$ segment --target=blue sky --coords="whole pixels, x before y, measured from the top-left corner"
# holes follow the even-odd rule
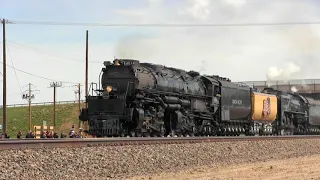
[[[77,70],[82,65],[74,64],[82,60],[84,63],[84,57],[85,31],[89,29],[90,44],[99,45],[110,51],[110,47],[120,39],[133,34],[147,36],[150,34],[150,30],[143,30],[135,28],[109,28],[93,27],[71,26],[46,26],[15,24],[7,24],[8,57],[6,62],[11,66],[11,56],[16,68],[38,75],[53,79],[64,81],[79,82],[83,83],[82,77],[83,71]],[[139,0],[127,0],[113,1],[109,0],[93,1],[74,0],[72,1],[51,1],[33,0],[29,1],[15,0],[5,0],[4,3],[0,8],[0,17],[15,21],[40,21],[63,22],[92,22],[117,23],[124,19],[120,16],[115,16],[117,10],[141,8],[147,4],[147,1]],[[46,94],[52,90],[47,88],[50,81],[40,79],[18,72],[19,85],[15,77],[14,71],[8,67],[8,73],[7,78],[10,80],[8,84],[8,89],[13,89],[10,94],[15,95],[8,99],[8,103],[24,103],[19,96],[19,86],[25,86],[30,78],[37,87],[42,90],[35,101],[51,101],[51,97]],[[115,54],[110,54],[103,58],[99,57],[95,59],[89,59],[92,61],[101,61],[100,65],[96,63],[92,74],[96,75],[95,71],[100,71],[103,61],[111,59]],[[65,100],[73,100],[72,88],[68,88],[60,91],[71,91],[66,95],[58,96],[58,99]],[[67,64],[71,66],[65,69],[66,73],[57,78],[56,72]],[[65,58],[57,58],[51,55],[78,59],[75,61]],[[76,73],[78,77],[72,78],[68,75]],[[89,80],[97,81],[97,77],[92,76]],[[73,55],[69,55],[68,50],[73,52]],[[48,73],[47,69],[55,69]],[[65,84],[65,86],[71,86],[71,84]]]
[[[61,22],[93,22],[116,23],[120,22],[122,18],[119,16],[115,16],[115,11],[121,9],[127,8],[129,9],[144,6],[147,2],[143,0],[119,0],[115,1],[109,0],[98,0],[92,1],[78,0],[64,1],[60,0],[56,1],[49,1],[33,0],[29,1],[15,0],[4,0],[4,6],[0,7],[0,17],[4,17],[9,19],[23,21],[38,21]],[[90,40],[99,43],[103,42],[109,43],[113,43],[120,37],[132,33],[141,33],[141,29],[105,28],[87,27],[55,26],[21,25],[15,25],[13,26],[8,26],[8,39],[17,40],[24,42],[41,43],[78,43],[83,41],[83,31],[87,30],[87,29],[93,32],[90,36]],[[42,40],[46,38],[46,42]]]
[[[228,77],[235,81],[301,78],[320,78],[319,68],[320,36],[320,25],[301,26],[247,27],[174,28],[89,27],[75,26],[55,26],[12,24],[7,24],[7,31],[7,63],[19,69],[41,76],[57,80],[84,83],[85,51],[85,31],[89,29],[89,60],[97,63],[89,63],[89,82],[98,82],[98,75],[103,65],[103,61],[110,60],[115,56],[121,58],[132,58],[144,61],[176,67],[188,70],[195,70],[205,74],[217,74]],[[319,1],[313,0],[170,0],[57,0],[53,1],[35,0],[3,0],[0,9],[0,17],[15,21],[83,22],[98,23],[248,23],[271,22],[313,21],[320,21]],[[8,68],[8,104],[26,103],[21,97],[20,87],[24,91],[29,82],[35,85],[40,91],[33,102],[52,101],[52,89],[48,88],[50,81],[24,74],[17,71],[17,78],[12,68]],[[72,84],[65,83],[63,88],[58,89],[58,100],[75,100]],[[0,105],[3,100],[0,96]]]

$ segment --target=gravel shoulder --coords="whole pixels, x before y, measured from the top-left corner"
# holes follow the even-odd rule
[[[122,179],[126,177],[140,176],[143,175],[149,177],[150,174],[162,172],[177,172],[182,170],[191,169],[204,166],[208,168],[238,164],[262,162],[272,160],[285,159],[294,157],[320,154],[320,140],[315,139],[307,140],[290,140],[256,141],[222,142],[189,144],[171,144],[119,146],[101,146],[93,147],[38,149],[8,150],[0,151],[0,166],[6,168],[0,168],[0,179],[67,179],[71,178],[82,179]],[[313,167],[312,170],[316,170],[319,168]]]
[[[130,178],[130,180],[146,179],[148,178],[154,180],[164,180],[162,179],[171,180],[228,180],[232,179],[243,180],[254,180],[258,179],[263,180],[281,180],[285,179],[296,180],[312,179],[316,180],[320,180],[320,172],[317,167],[320,167],[320,155],[314,155],[312,156],[308,156],[302,157],[292,158],[281,160],[273,160],[265,162],[249,163],[240,164],[227,166],[222,166],[214,168],[204,167],[191,170],[181,171],[177,173],[166,173],[151,175],[147,177],[145,176],[141,176]]]

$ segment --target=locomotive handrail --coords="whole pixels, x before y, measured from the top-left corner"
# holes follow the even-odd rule
[[[143,91],[150,92],[158,94],[168,94],[172,95],[181,96],[182,94],[182,93],[178,92],[169,92],[165,91],[153,90],[145,90]],[[200,98],[212,98],[212,96],[206,95],[200,95],[187,93],[183,93],[183,94],[183,96],[190,96]]]
[[[99,85],[99,91],[101,88],[101,81],[100,83],[101,77],[103,70],[101,70],[99,76],[99,83],[98,81]]]
[[[241,82],[235,82],[235,84],[236,84],[243,87],[247,87],[251,88],[248,84]]]
[[[93,92],[97,90],[97,83],[91,82],[88,90],[89,90],[89,93],[91,88],[92,95],[93,97]],[[93,88],[94,83],[96,85],[96,89]],[[90,96],[90,94],[87,95]]]
[[[134,84],[135,83],[130,81],[127,83],[126,94],[125,92],[125,97],[127,97],[128,91],[130,84]],[[126,105],[125,103],[123,108],[124,108],[125,111]]]
[[[128,93],[128,91],[130,84],[134,84],[134,82],[130,81],[127,83],[127,85],[125,97],[127,97]]]

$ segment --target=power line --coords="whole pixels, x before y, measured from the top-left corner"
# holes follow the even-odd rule
[[[11,68],[14,69],[18,83],[19,83],[19,86],[21,90],[19,91],[23,92],[22,91],[19,80],[18,79],[16,72],[17,71],[33,76],[44,79],[52,81],[57,81],[57,80],[49,78],[48,78],[41,76],[30,73],[16,68],[14,66],[11,54],[9,50],[9,49],[8,47],[8,51],[11,59],[12,65],[13,66],[7,65],[6,66]],[[64,81],[60,81],[67,84],[77,84],[79,83]],[[6,43],[13,44],[17,44],[15,45],[19,46],[18,44],[10,42],[7,41]],[[73,59],[75,58],[68,58],[64,57],[63,58],[69,59]],[[90,62],[93,63],[102,63],[100,62]],[[74,59],[76,60],[80,60],[81,59]],[[0,63],[3,64],[1,61]],[[24,45],[19,45],[22,46]],[[1,40],[0,42],[2,42]],[[83,62],[82,60],[81,62]]]
[[[8,51],[9,55],[12,65],[12,66],[14,69],[15,76],[20,90],[21,94],[23,94],[19,79],[18,78],[15,67],[14,66],[13,60],[11,54],[10,49],[8,46]]]
[[[17,71],[30,75],[36,77],[47,80],[52,81],[57,81],[57,80],[41,76],[30,73],[16,68],[13,66],[9,66],[11,65],[6,64],[6,66],[11,68],[14,69],[16,76],[20,89],[21,94],[23,94],[22,91],[19,80],[18,79],[16,72]],[[64,81],[60,81],[67,84],[77,84],[79,83]],[[8,51],[11,59],[12,65],[13,65],[12,57],[10,52],[8,47]],[[3,75],[0,71],[0,73],[3,78]],[[1,50],[0,52],[0,56],[2,54]],[[4,62],[0,62],[2,65],[3,63]]]
[[[56,22],[34,21],[9,21],[13,24],[37,25],[42,25],[63,26],[92,26],[119,27],[235,27],[256,26],[281,26],[302,25],[316,25],[320,24],[320,21],[308,22],[280,22],[260,23],[226,23],[198,24],[185,24],[179,23],[165,24],[161,23],[143,24],[139,24],[131,23],[133,24],[125,23],[86,23],[64,22]]]
[[[18,71],[32,76],[47,80],[52,81],[57,81],[57,80],[41,76],[30,73],[16,68],[14,66],[11,54],[9,48],[8,49],[9,54],[12,64],[12,66],[11,66],[7,64],[6,65],[6,66],[11,68],[14,69],[15,75],[17,79],[19,86],[21,94],[23,94],[22,91],[22,86],[21,88],[20,83],[18,79],[16,71]],[[67,84],[77,84],[79,83],[64,81],[60,81]],[[0,71],[1,76],[3,76],[1,72]],[[4,62],[0,62],[2,65],[3,63]],[[1,54],[3,52],[0,52],[0,56]],[[2,42],[1,40],[0,42]]]
[[[37,75],[24,71],[13,67],[9,65],[6,65],[6,66],[16,70],[17,71],[30,75],[36,77],[47,80],[53,81],[57,81],[57,80],[52,79]],[[69,84],[77,84],[79,83],[64,81],[59,81],[61,82]],[[2,65],[3,63],[4,62],[0,62]]]
[[[55,57],[65,59],[67,59],[80,62],[85,63],[85,60],[74,58],[69,57],[65,57],[53,54],[53,53],[48,52],[44,51],[34,48],[29,47],[25,45],[20,44],[15,42],[9,41],[7,41],[7,43],[13,45],[17,46],[21,48],[26,48],[24,49],[32,50],[32,51],[37,53],[38,52],[49,55]],[[99,63],[99,64],[103,62],[99,61],[88,61],[91,63]]]

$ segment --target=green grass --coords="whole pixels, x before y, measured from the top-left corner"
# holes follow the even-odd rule
[[[78,120],[79,113],[78,104],[56,104],[56,125],[55,132],[60,134],[61,132],[66,133],[68,132],[73,124],[77,127],[79,119]],[[20,129],[23,133],[24,137],[28,129],[28,120],[29,114],[28,107],[7,107],[7,133],[14,139]],[[32,126],[41,126],[43,121],[47,121],[47,126],[53,126],[53,105],[39,105],[37,106],[32,106]],[[0,118],[1,123],[3,118],[2,116],[3,112],[1,107]]]

